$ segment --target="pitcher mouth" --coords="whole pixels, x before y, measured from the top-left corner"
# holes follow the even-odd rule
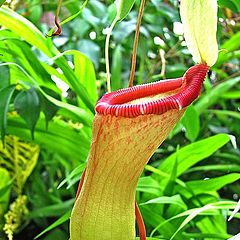
[[[136,117],[141,115],[156,114],[161,114],[169,110],[174,109],[180,110],[191,104],[199,95],[201,91],[202,85],[209,68],[206,64],[198,64],[188,69],[183,76],[184,77],[173,79],[165,80],[148,84],[145,84],[115,91],[104,95],[98,102],[95,109],[98,114],[127,117]]]

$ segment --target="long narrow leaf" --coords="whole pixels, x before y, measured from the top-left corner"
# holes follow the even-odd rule
[[[226,134],[219,134],[208,138],[191,144],[181,149],[176,153],[175,153],[170,156],[161,164],[159,168],[161,171],[169,173],[174,163],[174,159],[178,156],[178,167],[177,176],[181,175],[182,173],[198,162],[210,156],[211,155],[220,148],[230,141],[230,137]]]
[[[62,216],[57,220],[49,226],[43,231],[34,238],[35,239],[37,239],[46,233],[50,231],[60,225],[69,220],[71,213],[70,209],[69,211],[68,211]]]
[[[11,85],[1,90],[0,91],[0,100],[1,98],[0,105],[0,123],[1,139],[4,145],[4,139],[6,131],[7,119],[7,113],[10,101],[15,90],[16,86],[15,85]]]

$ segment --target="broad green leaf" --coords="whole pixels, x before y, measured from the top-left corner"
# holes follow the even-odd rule
[[[164,172],[169,173],[170,173],[171,170],[175,159],[177,155],[178,158],[178,167],[177,176],[181,175],[184,172],[192,166],[202,160],[210,156],[216,151],[230,141],[230,137],[226,134],[219,134],[208,138],[191,144],[179,150],[175,153],[171,155],[160,165],[159,169]]]
[[[239,179],[240,179],[240,174],[234,173],[223,176],[214,178],[211,178],[206,180],[202,180],[190,181],[186,183],[189,188],[191,188],[194,193],[197,194],[205,193],[211,191],[216,191],[220,189],[226,185],[236,181]]]
[[[13,56],[18,56],[11,60],[14,61],[19,60],[17,61],[25,70],[39,85],[43,85],[43,83],[46,87],[51,88],[54,90],[58,89],[57,88],[54,82],[52,81],[51,76],[44,68],[34,52],[32,51],[31,46],[24,41],[10,39],[12,40],[5,40],[6,45],[13,51]]]
[[[71,213],[70,209],[69,211],[68,211],[62,216],[57,220],[49,226],[43,231],[34,238],[35,239],[37,239],[46,233],[57,227],[70,219]]]
[[[187,209],[187,206],[186,205],[181,198],[181,196],[179,195],[173,195],[175,196],[168,197],[164,196],[152,199],[146,202],[140,204],[141,207],[141,205],[156,204],[171,204],[176,205],[185,210]]]
[[[48,126],[48,122],[53,118],[59,109],[59,107],[47,99],[43,94],[39,93],[41,106],[41,110],[42,110],[45,116],[46,122],[46,127]],[[47,88],[43,88],[44,91],[49,95],[55,98],[56,99],[61,100],[61,97],[53,91],[52,90]]]
[[[54,46],[49,38],[45,38],[44,36],[33,24],[23,17],[15,12],[7,8],[3,7],[4,8],[0,8],[0,25],[4,26],[12,31],[21,37],[30,44],[45,53],[48,57],[52,57],[58,55],[55,59],[55,63],[60,67],[64,74],[68,82],[72,89],[76,92],[79,97],[90,110],[94,113],[94,105],[91,100],[85,88],[79,81],[77,77],[74,73],[72,69],[71,69],[63,55],[59,54],[58,50]]]
[[[93,113],[95,112],[94,103],[93,104],[94,99],[91,99],[91,96],[96,97],[96,83],[94,83],[95,77],[95,73],[93,73],[94,70],[92,64],[88,58],[82,54],[75,50],[69,50],[55,56],[55,57],[51,59],[56,62],[55,63],[59,65],[68,82],[67,82],[77,94],[84,103]],[[87,69],[84,68],[87,67],[91,69],[91,75],[90,73],[88,80],[91,82],[87,84],[89,91],[89,86],[94,87],[90,90],[89,94],[85,86],[81,83],[79,78],[69,66],[63,57],[65,55],[72,55],[84,58],[85,61],[87,61],[86,65],[85,65],[81,68],[80,68],[82,73],[83,72]],[[86,81],[86,80],[83,74],[81,80],[82,82],[84,79],[84,85]]]
[[[219,98],[221,98],[223,95],[225,93],[239,82],[240,82],[240,77],[237,77],[221,83],[215,87],[210,91],[209,92],[202,95],[195,105],[194,105],[198,113],[200,113],[217,102]]]
[[[10,77],[9,68],[8,66],[1,66],[0,71],[0,89],[1,89],[8,86],[10,81]]]
[[[188,217],[183,221],[175,232],[171,237],[171,239],[175,239],[174,238],[180,230],[184,228],[187,224],[197,216],[199,215],[203,215],[211,213],[216,215],[220,213],[216,210],[224,210],[233,209],[236,207],[236,203],[231,201],[219,201],[221,202],[216,202],[208,204],[202,207],[191,209],[185,211],[163,222],[162,222],[152,231],[151,236],[158,230],[164,227],[164,225],[177,218],[180,218],[186,216]]]
[[[155,210],[148,205],[141,206],[141,212],[144,219],[148,219],[148,224],[154,227],[159,224],[166,222],[166,220],[159,212],[153,211]],[[171,235],[172,236],[176,229],[176,226],[173,224],[169,222],[165,223],[167,224],[162,225],[162,227],[157,229],[157,230],[163,237],[163,239],[170,239]],[[180,240],[185,240],[185,239],[180,233],[177,239]],[[150,237],[153,237],[154,233],[155,232],[151,232]]]
[[[71,21],[79,16],[82,12],[87,4],[89,0],[85,0],[82,4],[78,12],[70,16],[66,19],[61,22],[61,26]],[[73,5],[72,1],[71,3],[70,1],[69,5]]]
[[[157,196],[161,195],[161,189],[158,182],[150,176],[146,176],[148,177],[141,177],[138,182],[137,189],[137,191],[150,193]]]
[[[30,89],[25,91],[21,91],[16,97],[14,103],[15,110],[19,113],[20,116],[24,119],[27,124],[27,125],[31,131],[32,135],[32,139],[33,138],[34,130],[37,122],[39,118],[40,112],[40,101],[37,93],[35,89],[33,88]]]
[[[203,171],[207,172],[210,171],[229,172],[227,173],[236,172],[240,172],[240,165],[236,164],[231,164],[227,163],[229,164],[223,164],[211,165],[211,164],[200,166],[190,168],[187,172],[188,173]]]
[[[39,208],[35,210],[30,212],[28,216],[29,219],[32,219],[38,217],[51,217],[60,216],[66,212],[67,212],[67,210],[72,208],[74,203],[75,199],[71,199],[64,202],[56,203],[58,204],[50,205],[45,207]]]
[[[222,98],[227,99],[240,99],[240,89],[239,91],[237,90],[235,91],[229,91],[223,94]]]
[[[112,75],[111,79],[112,77],[111,85],[113,90],[117,90],[121,88],[121,79],[122,61],[122,54],[121,45],[118,45],[114,50],[112,60],[111,75]]]
[[[198,136],[200,129],[200,124],[199,115],[194,106],[189,106],[186,111],[182,119],[183,126],[185,127],[186,132],[185,134],[187,138],[188,139],[192,142],[196,141],[195,140]]]
[[[48,56],[51,56],[51,53],[48,47],[49,42],[39,30],[29,21],[20,15],[8,8],[4,6],[0,8],[0,25],[4,26],[9,29],[21,36],[28,42],[42,51]]]
[[[220,116],[226,116],[230,117],[229,116],[237,119],[240,120],[240,114],[239,112],[224,110],[208,110],[208,112],[213,113]]]
[[[133,6],[135,2],[135,0],[115,0],[115,2],[117,9],[117,17],[119,21],[120,19],[120,21],[126,17],[130,11]]]
[[[172,196],[174,191],[175,183],[177,179],[178,160],[178,154],[177,154],[176,154],[176,158],[174,159],[174,163],[173,163],[169,178],[168,177],[167,181],[162,181],[162,182],[161,186],[162,185],[164,189],[163,194],[167,196]],[[179,153],[178,152],[178,148],[177,149],[176,153]]]
[[[221,45],[221,50],[219,53],[219,55],[216,63],[214,67],[215,68],[219,67],[219,66],[230,59],[231,58],[236,56],[233,55],[235,55],[239,56],[239,48],[240,36],[240,32],[238,32],[232,36],[231,37],[231,38],[224,42],[225,43]],[[238,50],[238,51],[235,52],[235,50]]]
[[[180,12],[181,18],[183,24],[184,32],[185,39],[189,50],[193,56],[194,60],[198,63],[205,63],[209,66],[214,65],[217,59],[218,55],[218,46],[216,38],[217,26],[217,22],[218,20],[217,15],[217,11],[218,7],[217,4],[217,0],[181,0],[180,8]]]
[[[1,138],[3,143],[4,143],[4,139],[6,131],[7,119],[7,115],[9,104],[11,100],[13,94],[16,86],[15,85],[11,85],[5,88],[0,90],[0,124]]]
[[[63,156],[67,159],[71,159],[71,162],[75,164],[79,164],[79,162],[85,162],[87,158],[89,150],[90,145],[90,141],[89,137],[85,135],[84,128],[77,130],[70,125],[63,121],[58,119],[50,122],[47,131],[45,125],[45,120],[42,116],[40,118],[34,132],[34,142],[38,144],[43,148],[47,149],[51,152],[57,153]],[[18,116],[10,116],[8,119],[8,124],[7,133],[10,134],[15,135],[22,139],[26,141],[32,141],[31,136],[29,136],[29,130],[23,120]]]
[[[72,54],[74,57],[74,70],[76,75],[79,80],[80,83],[85,87],[88,92],[89,96],[95,104],[98,98],[97,92],[96,79],[95,72],[93,64],[87,56],[78,51],[72,50],[73,51],[64,52],[67,54]]]
[[[5,1],[6,0],[0,0],[0,6],[2,6]]]
[[[225,209],[234,208],[235,203],[227,202],[228,201],[224,202],[220,202],[209,204],[199,208],[185,211],[185,212],[178,215],[168,220],[170,220],[179,217],[181,217],[185,215],[189,215],[187,217],[182,223],[177,230],[170,239],[170,240],[174,239],[174,238],[178,232],[182,229],[192,220],[198,215],[205,211],[219,209]]]

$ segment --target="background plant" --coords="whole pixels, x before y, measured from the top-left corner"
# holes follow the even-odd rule
[[[60,19],[65,19],[79,12],[79,16],[63,26],[63,34],[55,38],[46,38],[44,34],[53,26],[53,18],[56,7],[56,1],[19,1],[11,5],[15,11],[2,7],[0,11],[0,62],[0,123],[2,140],[6,147],[0,146],[0,171],[1,175],[0,190],[0,215],[2,228],[6,231],[7,217],[15,212],[18,225],[14,231],[17,239],[32,239],[39,233],[55,222],[49,229],[54,229],[45,234],[43,239],[68,239],[68,219],[74,200],[77,184],[86,161],[91,138],[91,127],[96,100],[106,91],[106,81],[104,51],[104,46],[107,29],[115,17],[115,8],[112,1],[89,1],[83,10],[81,1],[63,1]],[[226,220],[234,209],[239,198],[240,189],[238,184],[240,164],[239,149],[233,146],[238,142],[240,117],[239,110],[240,82],[239,71],[239,14],[240,5],[237,0],[226,1],[218,0],[219,12],[218,41],[221,49],[218,60],[205,83],[202,96],[188,110],[182,120],[152,158],[139,182],[137,196],[147,227],[148,234],[160,239],[205,239],[226,239],[239,232],[239,213],[228,224]],[[147,1],[142,22],[138,54],[138,64],[134,85],[166,78],[180,77],[193,62],[183,40],[178,27],[180,22],[177,1],[153,1]],[[130,69],[130,61],[139,2],[138,0],[127,17],[115,25],[110,43],[110,58],[113,90],[127,86]],[[25,152],[33,148],[39,149],[35,159],[27,158],[27,169],[18,168]],[[19,196],[26,196],[27,211],[14,210],[14,204],[18,202]],[[26,184],[20,182],[24,179],[18,176],[25,176]],[[10,154],[16,150],[20,151],[18,155]],[[60,80],[66,84],[64,90]],[[1,237],[6,236],[2,230]],[[21,186],[20,192],[16,186]]]

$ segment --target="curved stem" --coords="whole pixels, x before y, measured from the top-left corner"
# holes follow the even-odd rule
[[[135,202],[135,214],[139,230],[140,240],[146,240],[146,230],[145,226],[140,210],[136,201]]]
[[[60,11],[62,3],[62,0],[58,0],[57,8],[55,18],[55,24],[57,28],[49,37],[59,36],[61,34],[62,30],[60,25],[58,21]]]
[[[133,82],[135,73],[136,63],[136,59],[138,43],[139,34],[140,30],[141,22],[143,14],[145,4],[145,0],[142,0],[141,3],[138,17],[137,22],[135,37],[134,42],[133,52],[132,59],[132,63],[130,76],[129,83],[129,87],[131,87],[133,86]]]
[[[117,17],[119,16],[116,16],[111,25],[109,29],[106,37],[105,48],[105,55],[106,67],[107,83],[107,90],[110,94],[111,90],[111,86],[110,73],[109,54],[109,49],[110,37],[113,29],[119,18]]]

